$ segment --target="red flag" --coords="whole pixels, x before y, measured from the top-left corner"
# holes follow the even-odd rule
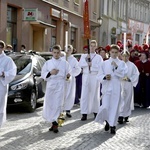
[[[83,0],[84,3],[83,16],[84,30],[84,36],[86,39],[90,39],[90,33],[89,20],[89,11],[88,4],[88,0]]]

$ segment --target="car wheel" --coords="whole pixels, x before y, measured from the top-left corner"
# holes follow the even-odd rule
[[[37,102],[36,94],[34,90],[33,90],[31,94],[30,100],[27,107],[28,112],[34,112],[36,108]]]

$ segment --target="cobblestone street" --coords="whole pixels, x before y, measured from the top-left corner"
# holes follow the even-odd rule
[[[72,119],[67,119],[63,126],[59,128],[59,133],[56,134],[48,131],[49,127],[49,123],[45,122],[42,117],[42,107],[37,108],[37,110],[33,113],[18,112],[14,111],[8,113],[8,119],[6,123],[0,130],[0,150],[94,150],[150,150],[150,109],[136,108],[133,113],[128,124],[120,125],[117,126],[117,131],[116,135],[112,135],[109,133],[104,131],[103,126],[93,122],[93,115],[89,115],[87,121],[82,122],[80,119],[81,116],[79,107],[75,106],[72,111]]]

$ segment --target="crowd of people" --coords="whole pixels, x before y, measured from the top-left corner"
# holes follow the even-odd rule
[[[102,124],[105,124],[104,130],[108,131],[112,134],[116,134],[116,129],[117,123],[122,124],[125,122],[129,122],[129,116],[130,116],[135,104],[141,107],[146,108],[150,106],[150,97],[149,93],[150,79],[150,69],[149,52],[150,48],[146,43],[139,47],[138,45],[132,46],[132,43],[128,42],[127,49],[123,49],[122,41],[117,41],[117,44],[108,45],[105,47],[97,47],[97,42],[91,39],[88,53],[88,46],[84,46],[84,54],[82,54],[79,61],[72,55],[73,51],[73,45],[67,45],[67,50],[65,55],[61,55],[61,48],[59,45],[55,45],[52,49],[53,57],[44,64],[41,73],[41,77],[47,82],[43,108],[43,118],[52,124],[48,131],[58,132],[58,119],[61,114],[65,112],[65,116],[71,118],[71,110],[76,102],[77,104],[80,98],[81,121],[86,121],[89,114],[93,114],[95,122]],[[8,84],[14,77],[16,69],[14,63],[9,59],[11,68],[9,68],[5,71],[7,64],[5,64],[0,69],[0,88],[5,90],[5,95],[0,97],[0,103],[5,106],[0,105],[0,125],[2,125],[2,121],[6,120],[5,115],[6,115],[6,104],[3,104],[8,91]],[[6,59],[6,63],[8,58],[4,53],[5,44],[0,41],[0,59]],[[9,80],[4,85],[5,79]]]
[[[42,77],[50,83],[47,86],[47,92],[49,96],[46,94],[44,106],[43,110],[43,115],[46,120],[53,123],[49,130],[58,133],[58,119],[60,114],[65,111],[67,117],[71,117],[70,111],[74,105],[73,101],[76,103],[80,97],[81,121],[86,121],[89,114],[93,113],[95,121],[102,124],[105,122],[105,131],[110,131],[111,134],[115,134],[117,122],[121,124],[125,122],[129,122],[129,117],[131,114],[131,112],[134,108],[134,103],[136,103],[141,107],[146,108],[150,106],[149,101],[148,92],[149,88],[148,88],[150,76],[150,70],[148,66],[150,66],[148,58],[149,49],[145,43],[140,50],[139,46],[132,47],[131,45],[127,45],[128,49],[123,50],[121,41],[119,41],[115,44],[110,46],[109,45],[104,48],[102,47],[97,47],[97,43],[95,40],[91,40],[89,45],[90,49],[90,53],[88,53],[88,46],[84,46],[84,54],[82,54],[78,63],[71,54],[73,48],[70,44],[68,47],[68,52],[64,58],[60,58],[61,50],[60,46],[54,46],[52,50],[54,55],[52,59],[47,61],[44,66],[42,70]],[[64,66],[63,64],[65,60],[66,64]],[[82,89],[78,91],[78,87]],[[58,58],[55,57],[57,53]],[[55,73],[53,69],[57,70]],[[75,82],[75,76],[76,78],[76,85]],[[65,70],[66,66],[68,70]],[[62,82],[60,85],[60,79]],[[47,67],[50,65],[52,67]],[[52,111],[53,113],[48,112]]]

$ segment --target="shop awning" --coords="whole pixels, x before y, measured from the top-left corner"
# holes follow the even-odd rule
[[[29,23],[32,25],[34,25],[45,28],[51,28],[49,27],[53,28],[56,28],[56,26],[42,21],[38,20],[39,21],[33,21]]]

